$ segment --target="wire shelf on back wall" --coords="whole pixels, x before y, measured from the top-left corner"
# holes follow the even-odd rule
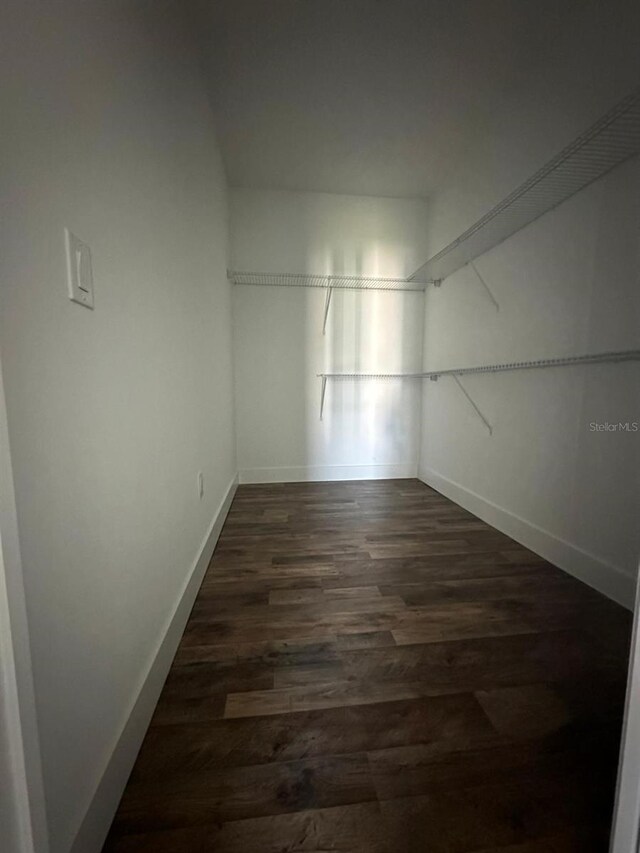
[[[640,151],[640,90],[639,88],[612,109],[458,237],[433,256],[410,277],[411,281],[425,283],[442,280],[555,207],[615,167]]]
[[[319,288],[330,289],[373,290],[423,292],[426,286],[426,282],[416,281],[407,281],[406,279],[365,276],[355,276],[324,274],[307,274],[251,272],[228,271],[228,277],[235,285],[254,285]]]

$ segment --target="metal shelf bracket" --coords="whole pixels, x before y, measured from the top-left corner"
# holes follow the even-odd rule
[[[483,277],[478,270],[473,260],[467,265],[470,266],[476,275],[477,278],[481,284],[495,307],[496,311],[500,312],[500,307],[491,290]]]
[[[331,285],[331,277],[329,277],[328,282],[327,293],[325,303],[322,332],[324,336],[326,332],[326,328],[328,317],[331,301],[333,291],[333,287]]]
[[[492,435],[493,430],[492,426],[470,395],[456,375],[453,375],[452,377],[461,391],[468,401],[478,416],[482,420],[490,435]]]
[[[328,376],[324,375],[320,378],[322,379],[321,386],[320,412],[320,421],[324,420],[323,419],[323,414],[325,399],[326,390],[327,382],[327,377]]]
[[[492,426],[455,374],[451,374],[457,385],[487,429],[491,436],[493,430]],[[427,377],[433,382],[437,382],[439,378],[437,374]]]

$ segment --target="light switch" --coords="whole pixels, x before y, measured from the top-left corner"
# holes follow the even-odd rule
[[[94,306],[93,287],[93,280],[90,248],[73,234],[70,230],[65,228],[65,236],[67,263],[68,294],[70,299],[92,310]]]

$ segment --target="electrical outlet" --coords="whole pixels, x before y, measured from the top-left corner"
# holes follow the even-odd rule
[[[204,495],[204,477],[202,472],[198,472],[197,478],[198,490],[199,498],[202,499]]]

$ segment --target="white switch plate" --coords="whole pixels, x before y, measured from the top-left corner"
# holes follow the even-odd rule
[[[90,248],[72,233],[69,229],[65,228],[65,238],[67,265],[68,294],[70,299],[92,310],[94,306],[93,279]]]

